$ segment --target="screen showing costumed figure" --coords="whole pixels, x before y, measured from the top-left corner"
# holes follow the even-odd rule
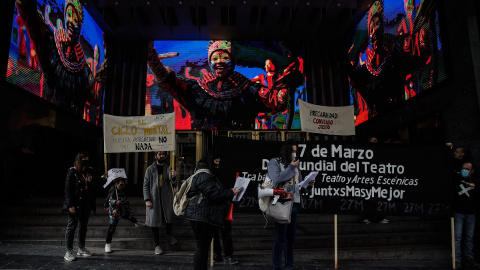
[[[146,114],[157,114],[171,112],[176,112],[176,129],[186,130],[225,129],[241,129],[245,130],[262,129],[300,129],[298,99],[307,100],[305,78],[303,69],[304,53],[303,44],[299,42],[279,42],[275,41],[263,42],[247,41],[214,40],[208,41],[151,41],[149,47],[146,105]]]
[[[444,57],[444,50],[441,38],[437,1],[431,0],[376,0],[371,6],[350,37],[348,55],[348,77],[350,85],[351,104],[355,106],[355,124],[357,125],[392,108],[432,87],[446,79]]]
[[[56,105],[65,109],[84,119],[97,125],[101,125],[103,106],[103,90],[106,77],[106,56],[102,31],[78,0],[24,0],[16,2],[15,13],[11,38],[6,81],[21,87]]]

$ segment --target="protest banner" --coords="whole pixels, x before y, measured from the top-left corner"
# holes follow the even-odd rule
[[[449,149],[443,145],[433,146],[415,146],[404,144],[374,144],[331,141],[311,141],[298,143],[297,156],[300,160],[299,167],[304,177],[311,172],[318,172],[312,195],[303,197],[302,204],[308,213],[357,214],[375,211],[391,215],[444,215],[449,213],[451,193],[451,169]],[[222,156],[223,179],[226,179],[226,186],[233,186],[235,175],[238,171],[239,177],[251,178],[251,183],[237,206],[239,212],[258,212],[257,186],[264,180],[270,159],[278,156],[282,142],[274,142],[247,140],[218,137],[214,140],[216,147],[229,155]]]
[[[104,114],[104,153],[142,152],[159,151],[170,151],[175,150],[175,113],[162,114],[149,116],[116,116]]]
[[[301,125],[302,131],[307,132],[324,134],[329,135],[340,135],[344,136],[351,135],[355,135],[354,114],[353,105],[347,106],[323,106],[311,104],[301,100],[299,100],[300,113]]]

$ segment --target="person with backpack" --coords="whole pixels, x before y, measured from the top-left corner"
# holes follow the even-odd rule
[[[106,203],[108,204],[108,210],[110,219],[110,223],[106,238],[105,252],[110,254],[111,250],[111,245],[112,239],[118,223],[120,219],[120,217],[126,219],[135,224],[136,227],[141,227],[145,226],[145,223],[139,221],[134,217],[127,198],[125,190],[125,179],[119,177],[113,180],[114,184],[111,187],[109,191]]]
[[[172,234],[173,226],[173,222],[175,217],[173,209],[173,185],[175,185],[176,173],[167,162],[168,152],[164,151],[157,151],[155,154],[155,162],[148,167],[145,173],[143,188],[143,195],[146,207],[146,226],[151,227],[155,244],[154,254],[159,255],[163,253],[163,251],[160,246],[160,227],[165,223],[167,240],[172,246],[178,242]]]
[[[224,189],[217,177],[220,166],[220,154],[214,150],[210,150],[199,162],[197,170],[204,169],[208,169],[208,172],[203,172],[199,173],[193,178],[190,189],[187,194],[191,199],[188,203],[185,213],[185,219],[190,221],[197,243],[193,261],[195,270],[206,270],[208,267],[208,257],[209,247],[215,231],[224,224],[224,210],[227,206],[227,203],[232,200],[234,196],[241,191],[235,188],[229,189]]]
[[[288,139],[282,146],[278,157],[271,159],[268,164],[268,176],[273,182],[273,189],[284,189],[284,198],[290,198],[293,202],[293,207],[291,213],[291,220],[289,224],[285,224],[275,223],[275,234],[272,253],[273,266],[274,270],[282,270],[282,258],[284,258],[285,270],[290,270],[295,268],[294,263],[294,243],[296,232],[299,208],[301,207],[301,194],[307,194],[311,192],[315,182],[313,179],[307,188],[302,188],[300,184],[303,180],[301,172],[298,166],[300,162],[296,155],[297,145],[294,140]]]

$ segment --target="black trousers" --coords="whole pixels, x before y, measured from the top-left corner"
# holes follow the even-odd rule
[[[155,246],[161,245],[160,244],[160,228],[158,227],[151,227],[155,244]],[[174,223],[165,223],[166,228],[166,232],[167,236],[172,234],[173,224]]]
[[[120,219],[114,219],[110,221],[109,229],[108,230],[106,239],[106,243],[108,243],[108,244],[112,242],[113,235],[115,231],[117,226]],[[137,219],[135,217],[131,216],[129,217],[131,218],[125,218],[128,220],[132,222],[133,223],[137,223]]]
[[[222,254],[222,246],[220,243],[220,234],[222,239],[223,244],[224,254],[226,256],[232,256],[233,252],[233,245],[231,233],[232,229],[231,225],[231,221],[224,220],[224,226],[225,227],[216,229],[214,233],[214,251],[217,256],[221,256]]]
[[[209,248],[215,231],[218,227],[213,226],[205,222],[191,221],[191,225],[194,232],[197,243],[193,261],[194,263],[194,270],[208,270],[208,258]]]
[[[67,250],[73,250],[73,244],[75,231],[78,226],[78,246],[81,250],[85,248],[85,242],[90,211],[85,209],[84,211],[80,211],[75,214],[68,214],[68,219],[65,237],[65,241]],[[83,208],[86,209],[88,208]]]

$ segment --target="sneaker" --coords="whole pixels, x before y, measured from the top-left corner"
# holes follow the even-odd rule
[[[173,245],[177,243],[178,242],[174,236],[172,235],[167,235],[167,239],[171,245]]]
[[[372,222],[368,219],[364,219],[363,222],[363,224],[369,224]]]
[[[87,257],[92,256],[92,253],[85,248],[81,249],[79,249],[77,253],[77,255]]]
[[[157,255],[159,255],[163,253],[163,251],[160,246],[156,246],[154,254]]]
[[[217,263],[222,262],[223,262],[223,259],[221,255],[218,255],[214,254],[213,259],[213,261]]]
[[[107,243],[105,246],[105,252],[107,253],[111,253],[111,244]]]
[[[378,223],[386,224],[390,223],[390,220],[389,220],[385,218],[383,219]]]
[[[234,265],[232,264],[237,264],[239,263],[238,260],[237,260],[230,256],[225,256],[223,261],[228,264]]]
[[[134,223],[135,227],[144,227],[147,225],[145,223],[141,221],[136,221],[138,222]]]
[[[67,251],[64,257],[64,260],[67,261],[74,261],[75,259],[74,254],[72,250],[68,250],[70,251]]]

